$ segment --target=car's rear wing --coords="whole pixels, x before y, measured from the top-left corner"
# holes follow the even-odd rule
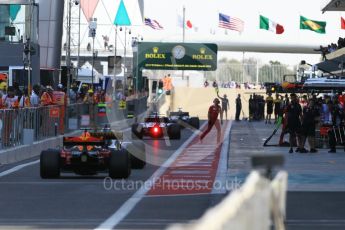
[[[101,146],[105,145],[105,140],[91,137],[89,138],[85,138],[85,139],[78,137],[63,137],[63,146],[70,146],[68,147],[80,145],[83,146]]]
[[[170,116],[189,116],[189,112],[186,112],[179,111],[175,112],[170,112]]]
[[[99,138],[105,140],[123,140],[123,133],[121,132],[105,131],[107,132],[90,132],[90,134],[92,137]]]

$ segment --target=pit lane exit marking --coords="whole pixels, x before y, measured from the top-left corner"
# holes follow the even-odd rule
[[[122,221],[135,207],[145,196],[151,189],[151,188],[164,173],[175,161],[183,151],[197,136],[199,132],[194,132],[171,156],[148,180],[143,184],[149,184],[152,186],[143,186],[130,197],[115,213],[98,226],[95,230],[101,230],[112,229]],[[201,130],[207,125],[206,121],[200,128]]]

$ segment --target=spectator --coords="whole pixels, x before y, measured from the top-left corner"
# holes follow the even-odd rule
[[[89,89],[87,94],[86,95],[83,100],[84,103],[93,104],[94,102],[94,91],[91,89]]]
[[[41,103],[42,106],[46,106],[54,104],[53,103],[53,94],[52,96],[53,90],[51,86],[47,86],[46,88],[42,90],[42,94],[40,99]]]
[[[0,93],[1,97],[5,94],[7,87],[7,79],[5,80],[0,80]]]
[[[18,96],[15,96],[15,90],[11,85],[8,89],[7,94],[3,95],[2,100],[3,107],[6,108],[10,109],[14,108],[18,108],[19,104],[18,100]]]
[[[78,98],[77,94],[78,88],[74,83],[70,89],[69,94],[69,103],[72,104],[77,103],[77,96]]]
[[[40,105],[40,96],[39,98],[40,92],[40,86],[38,85],[34,85],[33,88],[30,98],[30,102],[31,106],[36,107]]]
[[[28,90],[29,89],[25,88],[22,93],[22,95],[19,102],[19,107],[22,108],[26,108],[30,107],[30,98],[28,94]]]
[[[204,86],[206,89],[209,85],[208,81],[206,80],[205,79]]]

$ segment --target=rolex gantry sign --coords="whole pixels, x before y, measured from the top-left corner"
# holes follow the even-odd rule
[[[180,70],[189,70],[212,71],[217,69],[217,54],[218,48],[216,44],[206,43],[163,43],[143,42],[138,44],[138,60],[139,68],[150,69]]]

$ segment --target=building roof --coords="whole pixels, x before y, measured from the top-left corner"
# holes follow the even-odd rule
[[[328,4],[327,5],[323,7],[322,11],[323,13],[327,11],[345,11],[345,0],[330,0]]]

